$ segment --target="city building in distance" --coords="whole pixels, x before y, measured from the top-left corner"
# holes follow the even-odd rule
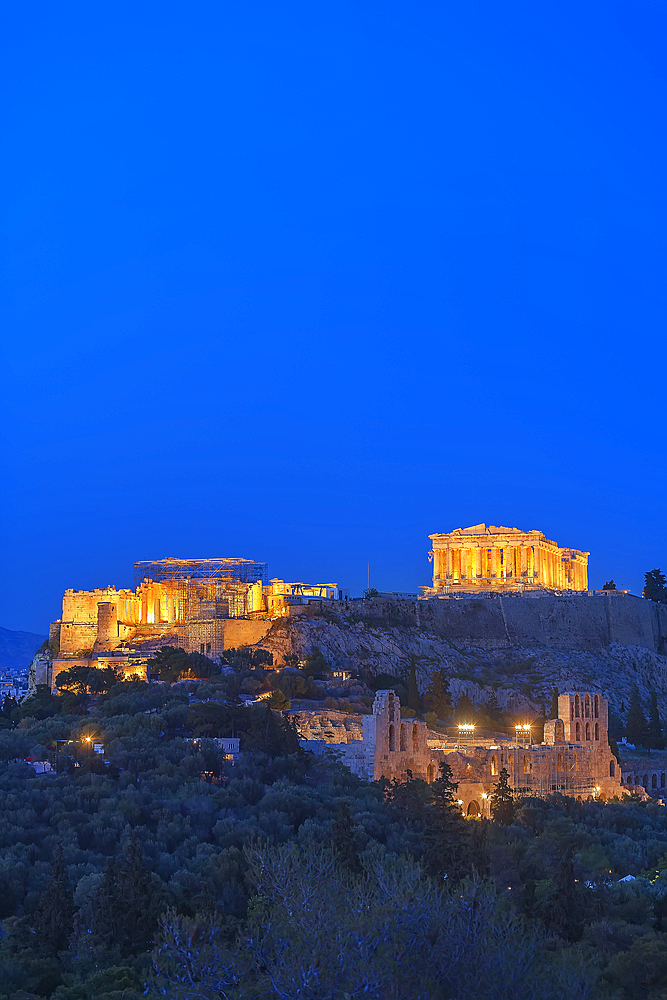
[[[433,564],[433,586],[423,589],[424,597],[432,597],[444,594],[486,592],[515,592],[525,590],[577,591],[587,592],[588,588],[587,569],[589,552],[560,547],[538,530],[525,531],[512,527],[480,524],[463,529],[457,528],[451,532],[429,535],[433,546],[429,556]]]

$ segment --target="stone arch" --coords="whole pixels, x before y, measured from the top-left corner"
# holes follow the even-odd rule
[[[594,736],[596,741],[598,741],[600,737],[599,736],[599,724],[597,721],[594,726]]]
[[[564,742],[564,724],[562,720],[556,720],[555,729],[555,742]]]
[[[575,771],[578,770],[578,764],[579,760],[577,752],[574,752],[573,759],[574,763],[573,764],[573,768]]]
[[[597,720],[599,717],[599,695],[596,694],[594,697],[594,716]]]
[[[665,788],[665,780],[666,776],[664,772],[662,772],[660,778],[660,786],[661,788]]]
[[[653,774],[651,777],[651,785],[652,789],[657,789],[658,787],[658,778],[657,774]]]
[[[579,721],[577,721],[576,724],[576,742],[579,743],[581,742],[581,725]]]
[[[644,774],[642,784],[645,789],[648,789],[648,783],[649,779],[647,774]]]
[[[615,777],[615,762],[613,759],[610,761],[609,768],[609,774],[611,778]]]
[[[580,698],[579,694],[575,694],[575,718],[579,718],[581,716],[580,705]]]
[[[468,816],[479,817],[481,814],[479,803],[473,799],[468,805],[466,815]]]
[[[586,725],[585,734],[585,738],[587,742],[591,742],[590,723],[587,722]]]
[[[389,750],[394,752],[396,748],[395,733],[395,728],[392,723],[389,727],[389,734],[388,732],[389,740]]]
[[[415,723],[412,727],[412,749],[415,754],[419,751],[419,726]]]
[[[407,751],[407,732],[405,723],[401,723],[400,727],[399,736],[399,747],[400,751]]]
[[[585,718],[591,718],[591,710],[590,695],[586,693],[584,702],[585,712]]]
[[[523,774],[530,774],[530,761],[528,755],[523,755]]]
[[[498,757],[494,754],[491,759],[491,772],[492,776],[498,776]]]
[[[429,784],[433,782],[435,778],[435,765],[431,762],[427,767],[427,781]]]
[[[557,757],[557,772],[564,772],[563,754],[558,752]]]

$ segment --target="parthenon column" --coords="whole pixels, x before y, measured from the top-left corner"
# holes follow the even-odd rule
[[[504,548],[504,554],[505,576],[506,579],[511,579],[513,575],[513,550],[512,546],[505,545]]]
[[[497,564],[498,548],[494,545],[492,545],[491,550],[491,561],[490,574],[492,578],[497,578]]]
[[[451,558],[451,550],[450,546],[447,546],[446,551],[446,579],[449,581],[451,578],[452,573]]]
[[[460,548],[460,579],[467,578],[467,551],[465,547]]]
[[[527,553],[525,545],[521,545],[520,552],[520,575],[523,580],[527,575]]]
[[[540,552],[539,546],[536,544],[534,547],[534,572],[533,574],[534,578],[538,583],[541,582]]]
[[[476,576],[479,580],[482,575],[482,547],[478,545],[475,551],[476,571]]]

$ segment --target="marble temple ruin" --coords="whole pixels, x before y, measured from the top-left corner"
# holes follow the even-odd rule
[[[423,588],[425,598],[459,592],[508,592],[525,590],[588,591],[587,569],[589,553],[571,548],[561,548],[537,529],[525,532],[513,527],[480,524],[466,528],[458,528],[448,533],[429,535],[433,546],[429,556],[433,564],[433,588]]]

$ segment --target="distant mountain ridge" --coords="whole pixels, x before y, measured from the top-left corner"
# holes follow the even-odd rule
[[[29,666],[35,652],[49,636],[23,631],[15,631],[0,627],[0,669],[5,668],[16,670]]]

